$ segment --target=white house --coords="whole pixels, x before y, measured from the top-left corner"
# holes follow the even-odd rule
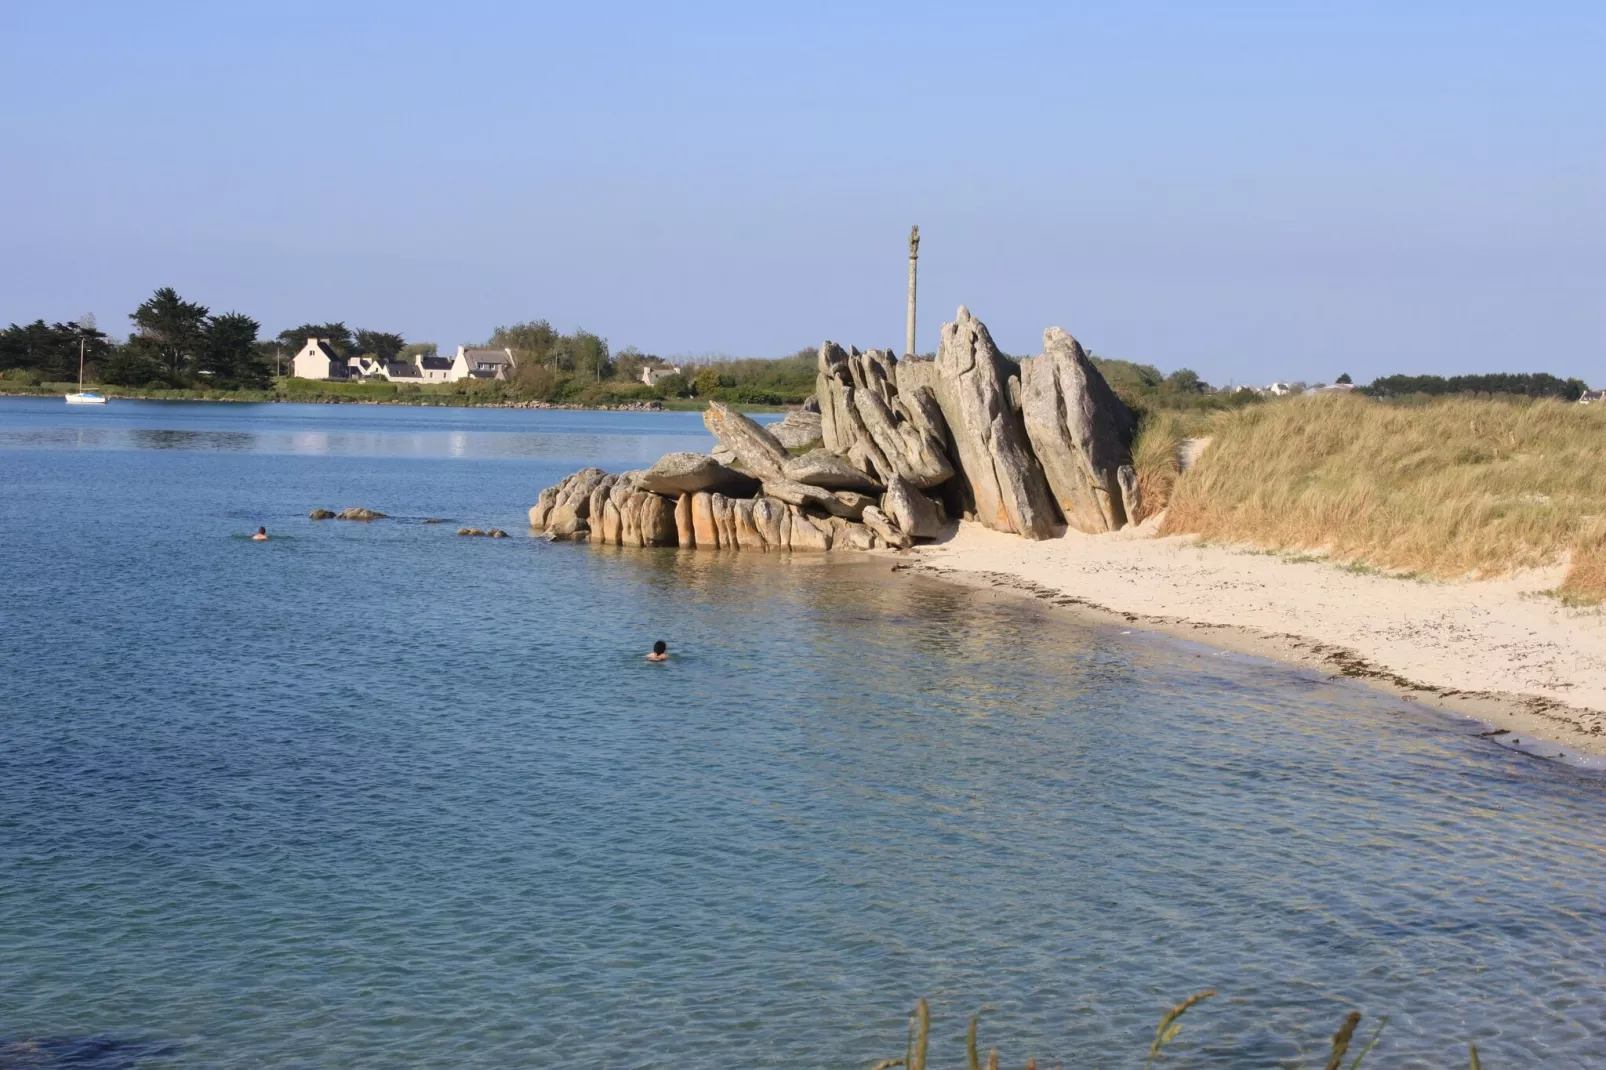
[[[680,374],[682,370],[680,367],[661,366],[647,366],[642,369],[641,381],[650,387],[656,386],[660,380],[671,375]]]
[[[1264,393],[1274,396],[1285,396],[1294,392],[1292,386],[1285,382],[1274,382],[1265,388]]]
[[[515,370],[516,364],[511,349],[469,348],[460,345],[452,362],[448,377],[445,381],[454,382],[469,378],[507,380]]]
[[[292,363],[292,376],[299,378],[317,380],[343,380],[348,378],[347,362],[335,354],[327,339],[308,338],[305,346],[294,355]]]
[[[1606,389],[1600,390],[1586,391],[1579,397],[1578,403],[1583,405],[1596,404],[1606,404]]]
[[[454,362],[452,358],[435,356],[419,355],[416,361],[423,381],[429,383],[442,383],[451,381],[451,375]]]

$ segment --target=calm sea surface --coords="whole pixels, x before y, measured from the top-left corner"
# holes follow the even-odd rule
[[[935,1064],[960,1066],[967,1015],[1008,1065],[1139,1066],[1162,1009],[1201,987],[1222,993],[1189,1013],[1170,1065],[1321,1066],[1327,1038],[1351,1007],[1390,1021],[1370,1062],[1386,1067],[1463,1065],[1472,1039],[1489,1067],[1606,1065],[1606,777],[1502,750],[1436,713],[1316,676],[1183,644],[1077,625],[1032,606],[858,565],[555,544],[525,537],[524,513],[540,489],[578,466],[641,467],[666,450],[708,448],[698,415],[117,402],[81,412],[54,400],[0,399],[0,1066],[860,1067],[903,1052],[906,1010],[922,994],[933,1000]],[[368,525],[305,520],[309,509],[357,504],[394,516]],[[459,525],[506,527],[509,540],[458,539]],[[640,656],[659,637],[679,655],[660,667]]]

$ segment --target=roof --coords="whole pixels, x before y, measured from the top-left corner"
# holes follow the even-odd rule
[[[330,347],[326,340],[322,339],[309,339],[307,343],[303,348],[304,353],[308,347],[315,349],[330,360],[338,360],[342,359],[337,356]]]
[[[478,368],[474,368],[469,373],[470,377],[481,378],[495,378],[497,373],[495,371]]]
[[[432,370],[450,370],[453,362],[450,358],[437,357],[429,357],[427,356],[420,359],[420,366],[425,369]]]
[[[502,349],[480,348],[464,348],[464,358],[471,363],[512,365],[512,360],[506,351]]]
[[[385,372],[388,377],[395,378],[421,378],[421,372],[415,364],[394,361],[385,364]]]

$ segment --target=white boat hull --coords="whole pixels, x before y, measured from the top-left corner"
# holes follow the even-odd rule
[[[91,392],[66,394],[65,399],[68,405],[103,405],[107,403],[107,399],[103,396]]]

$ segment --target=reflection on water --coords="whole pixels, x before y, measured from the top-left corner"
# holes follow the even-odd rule
[[[1323,1066],[1329,1035],[1349,1008],[1392,1019],[1374,1056],[1379,1066],[1462,1066],[1471,1039],[1491,1066],[1606,1066],[1605,778],[1535,761],[1459,731],[1443,716],[1343,683],[1182,644],[1077,626],[1035,605],[826,559],[456,538],[451,524],[311,522],[308,507],[356,505],[516,530],[537,489],[585,463],[633,467],[660,441],[698,442],[695,419],[572,414],[356,414],[229,419],[200,412],[183,432],[254,435],[254,448],[131,448],[132,427],[113,448],[35,446],[0,451],[0,1036],[175,1037],[179,1052],[141,1065],[862,1067],[901,1051],[907,1007],[932,997],[943,1066],[958,1065],[965,1018],[983,1008],[982,1036],[1014,1065],[1137,1066],[1163,1008],[1206,986],[1223,996],[1189,1013],[1179,1065]],[[489,463],[481,437],[547,441],[554,452]],[[666,666],[641,657],[657,637],[676,653]],[[307,444],[297,457],[266,450],[274,435]],[[244,539],[262,522],[282,540]]]

